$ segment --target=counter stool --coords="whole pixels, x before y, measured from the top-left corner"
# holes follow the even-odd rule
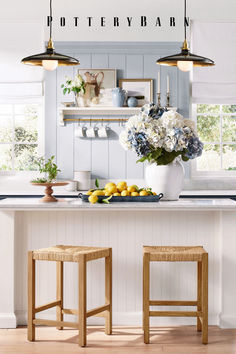
[[[149,317],[152,316],[167,317],[171,316],[176,317],[197,317],[197,330],[202,332],[202,344],[208,344],[208,254],[202,246],[191,247],[173,246],[162,247],[156,246],[144,246],[143,249],[143,319],[144,343],[149,344]],[[167,262],[197,262],[197,301],[182,301],[150,300],[150,262],[154,261]],[[148,306],[197,306],[197,311],[193,312],[189,311],[150,311]]]
[[[58,246],[31,251],[28,252],[28,341],[35,341],[35,325],[41,325],[56,326],[58,330],[64,327],[70,327],[79,329],[79,346],[86,346],[86,318],[97,315],[105,317],[105,334],[112,334],[112,249],[108,248],[77,246],[66,246],[58,245]],[[53,261],[57,262],[57,277],[56,301],[51,302],[35,308],[35,260],[46,261]],[[100,258],[105,258],[105,305],[87,311],[86,306],[86,263]],[[65,309],[63,306],[63,262],[78,262],[79,284],[79,294],[78,309]],[[35,314],[53,307],[57,307],[56,320],[35,319]],[[63,321],[63,314],[71,314],[79,316],[77,323]]]

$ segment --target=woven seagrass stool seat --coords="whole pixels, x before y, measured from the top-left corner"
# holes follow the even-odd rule
[[[173,317],[197,317],[197,331],[202,331],[202,344],[208,344],[208,254],[202,246],[189,247],[177,246],[144,246],[143,249],[143,319],[144,341],[147,345],[149,342],[149,320],[151,316],[166,317],[172,316]],[[150,262],[197,262],[197,301],[179,301],[157,300],[150,300]],[[150,311],[149,306],[196,306],[198,311]]]
[[[35,341],[35,325],[43,325],[54,326],[58,329],[63,329],[63,327],[71,327],[79,330],[79,346],[86,346],[86,321],[88,317],[97,315],[105,317],[105,334],[112,334],[112,248],[77,246],[67,246],[59,245],[53,247],[36,250],[28,252],[28,341]],[[56,285],[56,301],[51,302],[35,308],[35,264],[37,260],[44,261],[55,261],[57,266]],[[101,258],[105,258],[105,305],[87,311],[86,302],[86,280],[87,276],[86,267],[86,262],[95,260]],[[79,294],[78,309],[65,309],[63,306],[63,266],[64,262],[78,262],[79,286]],[[50,320],[35,318],[35,314],[53,307],[57,307],[56,320]],[[78,322],[67,322],[63,321],[63,314],[70,314],[78,316]]]

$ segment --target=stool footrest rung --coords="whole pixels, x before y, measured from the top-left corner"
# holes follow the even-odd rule
[[[56,306],[60,306],[61,305],[61,301],[60,300],[58,301],[51,302],[35,308],[35,313],[37,313],[48,309]]]
[[[198,317],[202,316],[202,312],[190,311],[149,311],[149,316],[156,317]]]
[[[73,315],[78,315],[78,310],[76,309],[62,309],[62,313],[64,314]]]
[[[70,322],[60,321],[54,320],[38,319],[34,319],[33,322],[34,325],[44,325],[48,326],[63,327],[70,327],[78,329],[79,327],[78,323]]]
[[[87,312],[87,317],[95,316],[96,315],[107,310],[110,310],[110,304],[108,304],[103,306],[102,306],[92,309],[88,311]]]
[[[198,304],[198,302],[196,301],[175,301],[169,300],[171,301],[161,300],[150,300],[149,302],[149,306],[197,306]]]
[[[95,308],[88,311],[87,310],[86,317],[97,316],[101,317],[105,317],[106,315],[105,311],[110,310],[110,306],[111,305],[107,304],[106,305]],[[76,315],[78,315],[78,310],[74,309],[62,309],[63,314]]]

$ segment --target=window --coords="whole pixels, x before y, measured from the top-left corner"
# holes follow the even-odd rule
[[[197,126],[197,129],[200,140],[204,143],[204,148],[202,156],[195,160],[193,170],[196,175],[219,175],[228,176],[236,174],[236,105],[204,104],[197,104],[193,106],[193,110]]]
[[[24,103],[14,103],[0,104],[0,174],[10,172],[12,173],[20,171],[32,171],[36,170],[35,158],[42,153],[41,149],[42,133],[42,99],[35,99]]]

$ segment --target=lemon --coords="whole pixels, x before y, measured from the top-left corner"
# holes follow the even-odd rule
[[[117,188],[119,192],[121,192],[127,189],[127,183],[125,181],[121,181],[123,182],[120,182],[117,184]]]
[[[131,185],[133,186],[129,186],[127,189],[130,193],[135,192],[136,192],[138,191],[138,187],[135,185]]]
[[[105,196],[111,196],[113,194],[107,191],[105,192]]]
[[[112,194],[114,195],[112,196],[120,196],[121,194],[117,192]]]
[[[128,196],[131,194],[126,190],[122,190],[121,192],[121,196]]]
[[[112,187],[116,187],[116,184],[111,182],[110,182],[105,185],[105,189],[110,189]]]
[[[107,188],[106,187],[106,192],[111,193],[109,194],[113,194],[117,192],[117,190],[116,185],[112,186],[111,186]]]
[[[149,194],[146,190],[142,190],[139,194],[141,196],[148,196]]]
[[[92,195],[93,192],[91,191],[89,191],[85,194],[88,195]]]
[[[92,194],[92,195],[97,196],[104,196],[105,192],[104,194],[104,191],[100,190],[95,190]]]
[[[98,197],[95,195],[90,195],[88,199],[90,203],[94,204],[98,201]]]
[[[139,196],[139,193],[137,192],[133,192],[132,191],[131,196]]]
[[[153,192],[153,195],[157,195],[157,193],[155,192]]]

